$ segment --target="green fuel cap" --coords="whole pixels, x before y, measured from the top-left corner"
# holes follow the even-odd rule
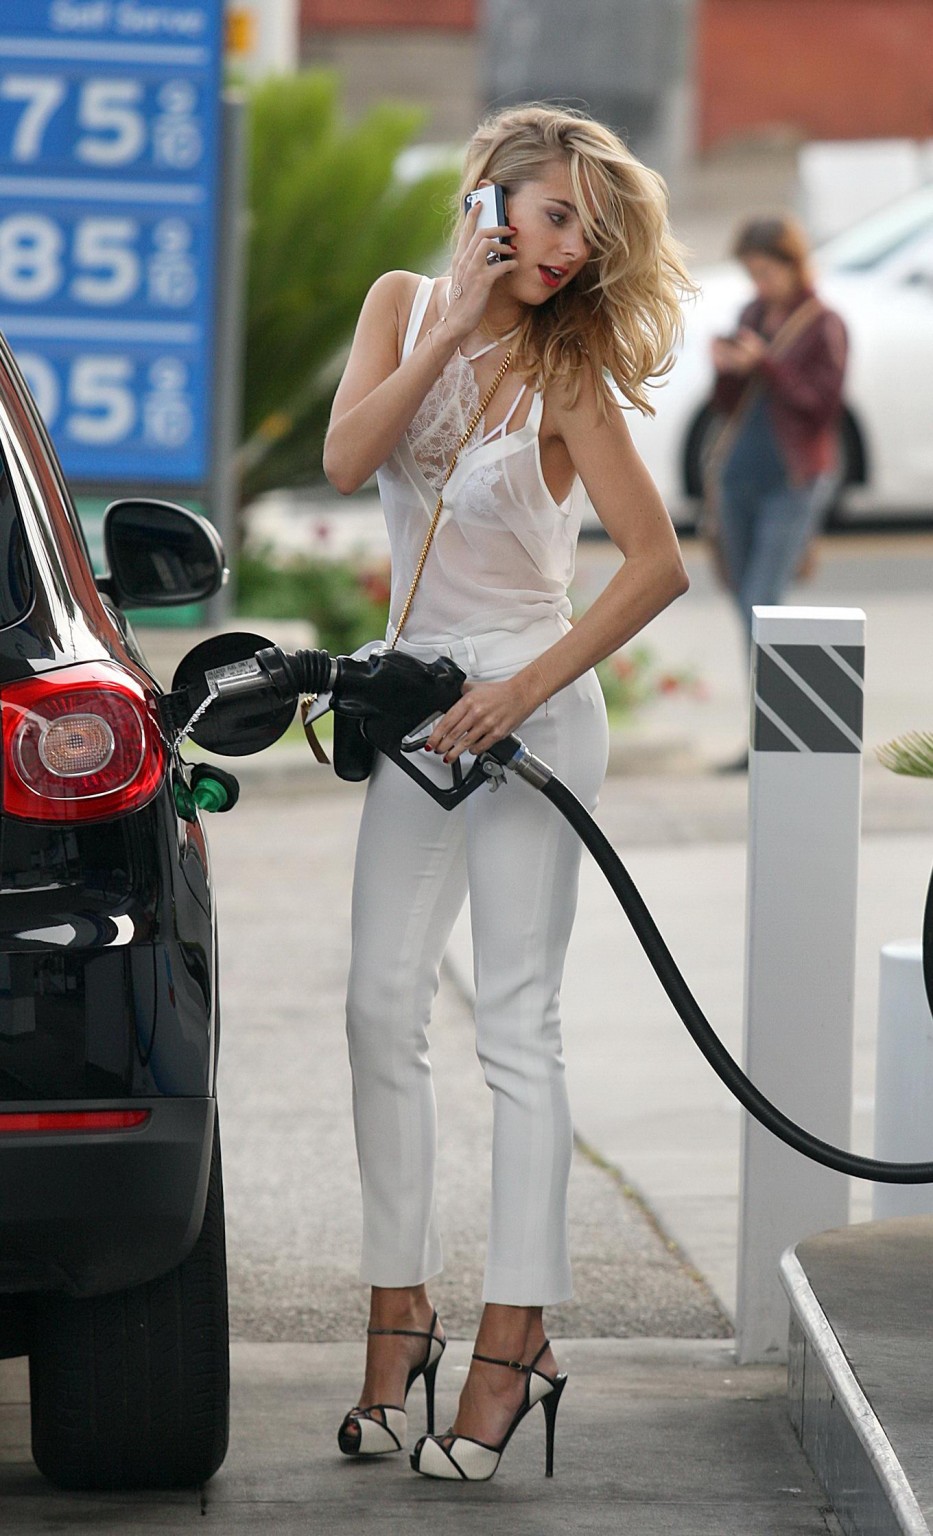
[[[228,794],[225,786],[217,779],[205,774],[199,778],[192,791],[194,801],[202,809],[208,812],[216,812],[221,811],[227,806]]]

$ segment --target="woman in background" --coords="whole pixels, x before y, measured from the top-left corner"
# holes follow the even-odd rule
[[[714,454],[714,495],[723,570],[750,641],[753,606],[779,604],[839,486],[838,438],[847,343],[843,320],[815,294],[806,235],[797,221],[789,216],[748,221],[739,231],[731,253],[743,264],[756,289],[754,299],[742,310],[734,336],[715,338],[712,351],[716,375],[713,408],[727,420]]]

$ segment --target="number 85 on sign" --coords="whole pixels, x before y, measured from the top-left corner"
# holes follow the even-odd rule
[[[198,230],[189,218],[176,214],[153,214],[142,217],[119,214],[86,213],[67,208],[52,214],[24,209],[0,217],[0,303],[27,309],[55,302],[57,311],[78,313],[97,306],[117,313],[122,305],[131,305],[136,315],[151,309],[154,313],[177,315],[197,304],[199,293],[197,249]]]

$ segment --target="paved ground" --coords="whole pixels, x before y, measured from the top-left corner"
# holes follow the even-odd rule
[[[343,1019],[347,950],[347,915],[360,792],[308,796],[264,795],[246,788],[237,812],[216,822],[212,839],[222,911],[221,955],[225,998],[221,1090],[231,1257],[232,1316],[235,1336],[253,1340],[353,1339],[365,1325],[366,1294],[356,1282],[359,1206]],[[579,1151],[573,1169],[573,1245],[576,1256],[576,1300],[554,1312],[553,1328],[563,1335],[705,1337],[731,1331],[706,1285],[679,1260],[640,1205],[626,1194],[618,1174]],[[445,1273],[435,1289],[437,1303],[451,1333],[467,1335],[476,1324],[484,1258],[490,1099],[475,1055],[470,1012],[449,968],[443,978],[432,1030],[441,1133],[440,1212],[446,1251]]]
[[[540,1424],[525,1426],[499,1479],[461,1498],[407,1479],[401,1462],[383,1470],[345,1467],[332,1450],[333,1428],[357,1386],[363,1299],[354,1279],[357,1214],[341,1023],[350,852],[360,795],[302,759],[299,772],[269,755],[245,771],[241,807],[212,825],[221,907],[226,1002],[222,1085],[235,1337],[234,1437],[230,1460],[208,1491],[204,1510],[229,1530],[378,1528],[402,1532],[437,1524],[437,1502],[450,1529],[557,1530],[709,1533],[816,1532],[835,1529],[786,1426],[779,1369],[734,1368],[723,1333],[734,1284],[738,1113],[691,1046],[625,933],[598,875],[586,866],[564,997],[571,1092],[580,1140],[573,1189],[577,1300],[552,1316],[574,1383],[554,1487],[539,1482]],[[732,617],[694,553],[692,593],[655,627],[650,640],[665,667],[690,657],[707,684],[707,700],[665,699],[620,745],[620,769],[607,784],[598,818],[627,861],[702,1000],[733,1046],[739,1033],[744,872],[744,781],[708,772],[742,740],[743,684]],[[926,662],[933,640],[933,540],[884,546],[833,545],[807,601],[862,602],[869,613],[869,740],[929,722]],[[870,1148],[874,1017],[879,943],[917,931],[933,841],[932,786],[897,779],[867,765],[856,1044],[855,1146]],[[441,1168],[449,1274],[436,1291],[454,1335],[465,1339],[475,1318],[485,1174],[481,1152],[486,1094],[471,1054],[462,933],[452,947],[438,1011],[435,1050],[446,1144]],[[50,1495],[27,1462],[25,1407],[15,1401],[0,1412],[0,1488],[5,1530],[45,1532],[78,1522],[93,1531],[181,1531],[200,1514],[198,1501],[177,1497],[106,1501]],[[580,577],[599,582],[599,553],[586,550]],[[7,1397],[24,1397],[20,1370],[7,1371]],[[445,1367],[447,1404],[460,1378]],[[858,1193],[854,1213],[868,1214],[867,1195]]]
[[[202,1493],[108,1496],[58,1494],[44,1483],[28,1460],[25,1411],[19,1406],[0,1407],[0,1500],[4,1536],[44,1536],[79,1530],[110,1536],[139,1531],[151,1536],[181,1536],[189,1530],[235,1533],[278,1532],[283,1536],[434,1536],[440,1528],[454,1536],[577,1536],[616,1536],[621,1530],[642,1536],[825,1536],[839,1531],[791,1433],[783,1398],[783,1373],[773,1367],[734,1368],[726,1342],[570,1340],[560,1350],[571,1379],[558,1416],[554,1480],[546,1483],[543,1474],[543,1420],[535,1411],[512,1440],[501,1469],[491,1482],[465,1487],[417,1479],[401,1457],[375,1464],[350,1463],[336,1452],[334,1437],[359,1357],[356,1345],[236,1344],[233,1351],[233,1422],[231,1451],[223,1468]],[[468,1358],[465,1345],[452,1345],[438,1377],[439,1413],[449,1418]],[[420,1393],[415,1393],[413,1418],[421,1422]]]

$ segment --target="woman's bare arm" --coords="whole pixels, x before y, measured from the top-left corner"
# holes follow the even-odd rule
[[[350,494],[359,488],[392,453],[433,384],[458,345],[447,323],[437,323],[400,365],[400,337],[413,301],[418,280],[411,273],[396,271],[383,275],[373,286],[364,302],[346,368],[336,394],[324,447],[323,466],[330,483],[342,494]]]
[[[537,661],[553,692],[567,684],[632,638],[689,586],[675,532],[661,497],[634,446],[623,412],[615,409],[604,419],[597,410],[594,386],[589,378],[573,408],[558,400],[553,420],[604,528],[625,559],[600,596],[576,622],[569,633]]]

